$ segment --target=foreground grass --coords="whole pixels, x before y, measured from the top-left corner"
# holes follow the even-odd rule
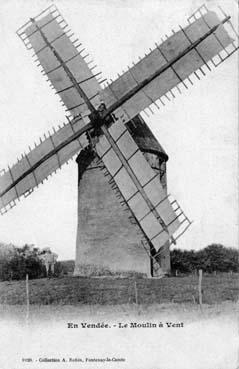
[[[28,313],[25,305],[12,305],[0,304],[0,322],[10,322],[22,324],[38,324],[39,322],[49,324],[49,322],[62,323],[66,326],[66,322],[83,321],[87,319],[92,322],[113,321],[139,321],[159,319],[165,321],[182,321],[186,323],[192,323],[198,321],[218,319],[227,319],[237,324],[238,308],[238,304],[231,301],[226,301],[219,304],[208,305],[204,304],[201,310],[198,304],[188,303],[142,304],[100,305],[39,305],[31,305]]]
[[[197,304],[198,300],[198,278],[195,276],[188,276],[184,277],[178,277],[164,278],[159,280],[155,279],[139,279],[135,280],[128,278],[92,278],[70,277],[47,279],[29,280],[29,288],[30,304],[45,305],[93,305],[97,304],[102,305],[108,305],[131,304],[136,303],[142,305],[152,304],[179,303],[186,303]],[[239,291],[238,275],[227,275],[223,274],[214,276],[204,276],[202,285],[203,291],[203,303],[208,305],[215,304],[219,304],[224,301],[237,302]],[[0,282],[0,304],[15,305],[21,305],[26,303],[26,298],[25,281]]]

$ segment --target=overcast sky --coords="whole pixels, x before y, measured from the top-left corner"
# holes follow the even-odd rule
[[[222,243],[227,246],[236,246],[238,242],[238,198],[237,194],[238,160],[238,72],[237,67],[238,57],[235,53],[231,58],[210,73],[176,98],[157,113],[145,119],[169,156],[168,169],[168,183],[169,191],[179,202],[187,215],[194,223],[178,242],[177,247],[188,249],[198,249],[214,242]],[[31,17],[36,15],[53,2],[43,0],[10,0],[0,2],[0,42],[1,48],[0,71],[0,129],[0,168],[5,168],[15,162],[16,158],[53,126],[56,126],[64,121],[64,111],[59,102],[25,48],[15,31]],[[165,34],[169,35],[172,28],[176,30],[179,23],[183,24],[185,20],[202,2],[189,0],[125,1],[100,0],[90,1],[59,0],[55,3],[73,31],[93,57],[104,77],[113,78],[141,55]],[[0,218],[0,241],[17,244],[32,243],[40,247],[48,246],[58,254],[60,259],[73,258],[75,254],[75,247],[77,216],[77,167],[74,160],[34,191],[32,195],[18,203],[16,207]],[[237,16],[237,4],[235,0],[217,1],[232,15],[235,23]],[[208,0],[208,6],[215,2]]]

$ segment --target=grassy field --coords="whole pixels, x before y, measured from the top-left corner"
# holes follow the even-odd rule
[[[155,279],[106,278],[93,278],[69,277],[60,278],[29,280],[29,288],[30,304],[45,305],[76,305],[93,304],[106,305],[132,304],[136,303],[141,304],[186,303],[198,304],[198,277],[194,276],[164,278],[159,280]],[[204,275],[202,284],[203,294],[203,303],[209,305],[214,304],[218,304],[224,301],[237,301],[239,292],[238,275],[217,274],[216,276]],[[5,282],[0,282],[0,304],[15,305],[26,304],[26,288],[25,281],[7,281]]]
[[[202,283],[203,291],[203,308],[198,305],[198,277],[194,276],[165,278],[158,280],[151,279],[109,278],[89,278],[71,277],[29,280],[30,309],[26,305],[26,281],[0,282],[0,312],[1,346],[3,352],[7,352],[12,364],[4,358],[5,366],[0,364],[1,368],[26,368],[26,362],[21,365],[19,357],[24,353],[32,358],[59,356],[62,352],[69,357],[78,357],[79,353],[85,357],[104,352],[116,354],[126,358],[126,364],[120,368],[159,368],[158,362],[161,368],[222,369],[236,368],[238,349],[238,306],[236,302],[239,290],[238,275],[224,275],[208,276],[204,275]],[[164,327],[156,330],[134,329],[95,329],[86,331],[82,329],[67,329],[68,322],[78,323],[83,322],[93,323],[102,322],[112,324],[136,322],[159,322],[163,322]],[[166,322],[183,323],[183,328],[166,328]],[[59,368],[51,363],[50,368]],[[41,364],[35,368],[40,368]]]

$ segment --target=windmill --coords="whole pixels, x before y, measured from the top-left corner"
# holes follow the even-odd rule
[[[67,114],[67,123],[45,136],[43,140],[0,175],[0,203],[1,215],[12,208],[21,197],[30,195],[34,189],[75,155],[78,154],[79,187],[77,247],[75,275],[84,274],[84,263],[101,264],[115,267],[114,257],[117,256],[118,265],[128,270],[135,269],[158,277],[169,270],[169,247],[187,230],[191,223],[178,204],[167,192],[166,181],[166,162],[168,157],[140,115],[142,111],[153,104],[159,108],[164,102],[163,98],[175,97],[175,89],[180,93],[182,87],[188,88],[186,81],[192,82],[190,77],[193,73],[198,79],[214,66],[218,66],[238,49],[233,38],[239,39],[228,16],[221,10],[220,15],[209,10],[203,5],[188,19],[188,24],[160,43],[143,58],[116,79],[102,88],[100,76],[89,63],[82,47],[78,40],[72,40],[73,35],[56,7],[52,5],[21,27],[17,32],[27,49],[34,51],[38,65],[66,107]],[[101,226],[107,222],[99,213],[93,224],[82,209],[82,199],[95,201],[93,211],[98,212],[98,207],[109,210],[115,206],[114,219],[117,208],[111,197],[105,205],[101,194],[110,194],[105,186],[107,180],[125,211],[125,216],[121,216],[121,221],[128,220],[114,229],[109,225],[106,237],[109,242],[107,250],[101,246],[106,240],[97,236]],[[129,231],[133,234],[134,243],[129,247]],[[92,243],[92,237],[98,241],[97,248]],[[84,210],[89,209],[92,204],[84,204]]]

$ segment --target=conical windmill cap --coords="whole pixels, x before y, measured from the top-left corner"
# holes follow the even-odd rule
[[[143,119],[140,115],[138,115],[126,124],[127,127],[130,133],[142,152],[147,152],[152,153],[160,157],[164,161],[168,161],[168,156],[160,143],[159,143],[154,135]],[[80,164],[83,172],[93,159],[95,155],[90,154],[88,149],[88,152],[82,152],[77,156],[76,161],[79,165]]]
[[[150,152],[154,153],[158,155],[162,158],[163,162],[168,160],[168,156],[162,146],[158,141],[151,130],[150,129],[144,121],[142,117],[138,115],[129,122],[126,125],[135,141],[139,147],[141,151]]]

